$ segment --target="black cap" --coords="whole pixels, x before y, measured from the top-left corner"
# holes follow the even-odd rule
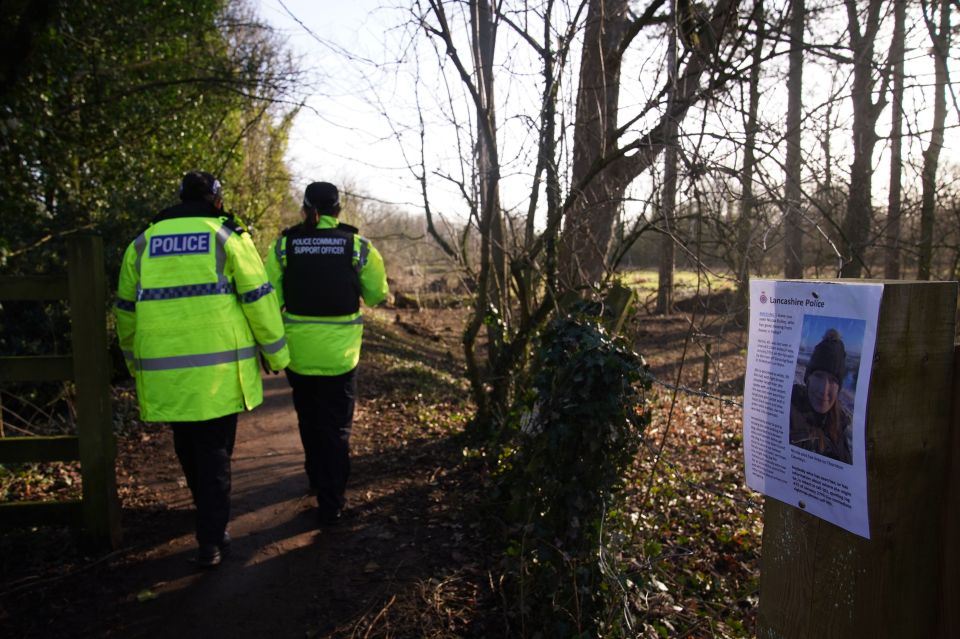
[[[207,172],[199,171],[192,171],[185,174],[182,179],[178,194],[183,202],[201,200],[210,195],[217,197],[222,197],[222,188],[218,179],[213,175]]]
[[[306,187],[303,199],[303,206],[309,209],[315,209],[321,213],[330,213],[335,214],[339,212],[340,208],[339,196],[337,188],[332,184],[325,182],[313,182]]]
[[[832,328],[826,331],[822,340],[815,348],[809,362],[806,367],[804,376],[806,380],[814,372],[820,370],[828,372],[842,383],[846,370],[846,357],[845,348],[838,331]]]

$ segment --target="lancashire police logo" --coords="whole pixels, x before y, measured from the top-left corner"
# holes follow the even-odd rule
[[[158,235],[150,238],[149,255],[153,257],[210,253],[210,233],[188,233],[188,234]]]
[[[760,303],[765,304],[767,303],[768,299],[765,292],[761,292],[761,294],[759,298]]]

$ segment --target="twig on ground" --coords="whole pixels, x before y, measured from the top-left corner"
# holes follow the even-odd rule
[[[385,606],[383,606],[379,612],[374,618],[371,622],[367,629],[366,633],[364,635],[364,639],[369,639],[371,633],[376,626],[377,622],[383,617],[388,609],[393,605],[396,600],[396,595],[392,595],[390,599]]]

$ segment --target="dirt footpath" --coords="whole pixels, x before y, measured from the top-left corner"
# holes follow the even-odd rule
[[[264,378],[265,404],[240,418],[233,462],[232,553],[216,571],[199,571],[189,562],[195,552],[192,505],[172,451],[172,439],[167,428],[150,427],[121,446],[121,491],[125,494],[123,549],[110,555],[76,560],[61,568],[41,565],[32,569],[45,574],[25,575],[0,591],[0,635],[14,637],[274,637],[409,637],[498,636],[484,619],[491,597],[478,523],[470,510],[476,494],[460,455],[462,444],[424,419],[424,399],[411,403],[410,392],[380,376],[390,367],[369,365],[379,356],[395,358],[416,345],[381,345],[374,332],[360,379],[360,398],[352,437],[353,461],[346,516],[337,528],[317,528],[313,498],[307,496],[302,453],[288,386],[283,375]],[[27,538],[20,550],[31,553]]]

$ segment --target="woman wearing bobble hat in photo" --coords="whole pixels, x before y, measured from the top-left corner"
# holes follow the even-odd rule
[[[827,330],[822,339],[816,346],[804,372],[804,385],[797,384],[793,387],[790,411],[790,444],[848,464],[852,464],[852,417],[838,401],[846,371],[846,351],[840,335],[834,328]]]

